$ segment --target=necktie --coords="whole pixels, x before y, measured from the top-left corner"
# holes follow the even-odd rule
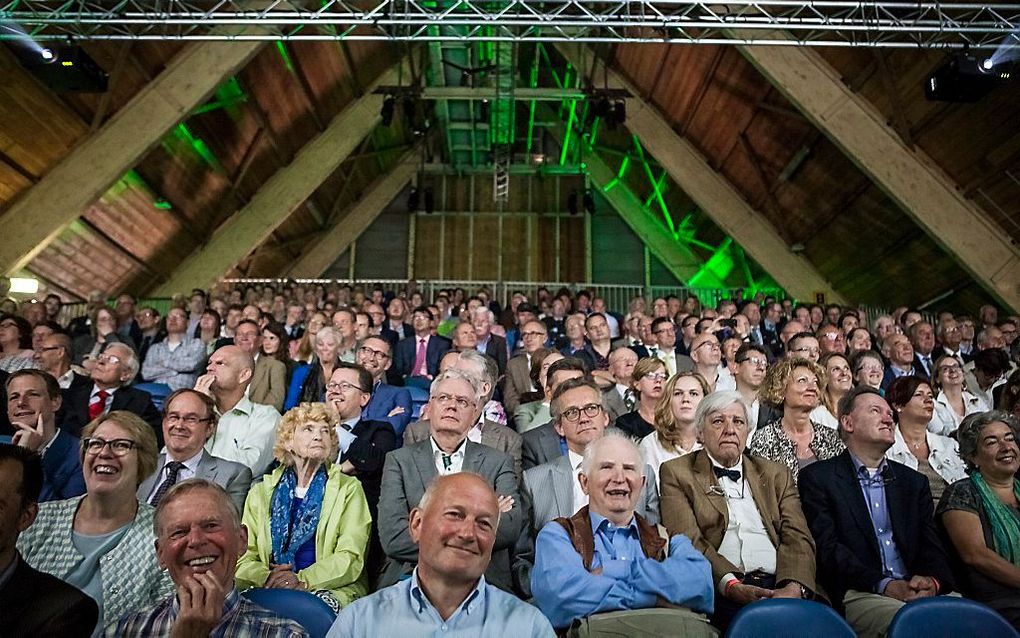
[[[634,391],[631,389],[627,389],[625,392],[623,397],[625,405],[628,411],[633,411],[636,404],[636,401]]]
[[[652,346],[648,347],[649,356],[652,357],[657,357],[658,355],[658,348],[655,346]]]
[[[150,499],[150,504],[154,507],[158,504],[161,499],[177,481],[180,471],[184,467],[184,463],[175,461],[171,461],[166,464],[167,474],[166,478],[159,486],[157,490]]]
[[[423,338],[419,338],[418,346],[417,348],[412,376],[418,375],[423,376],[427,376],[426,363],[426,340]]]
[[[443,471],[445,473],[449,472],[452,465],[452,455],[442,454]]]
[[[88,411],[90,421],[94,420],[103,413],[109,393],[102,389],[100,389],[92,399],[89,404]]]
[[[713,470],[717,478],[721,478],[725,477],[735,482],[741,482],[741,472],[737,470],[722,468],[717,466],[713,466]]]
[[[923,361],[926,373],[930,376],[932,368],[931,369],[932,364],[930,356],[923,356]]]

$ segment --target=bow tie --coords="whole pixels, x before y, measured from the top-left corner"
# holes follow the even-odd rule
[[[733,481],[739,483],[741,480],[741,473],[739,470],[722,468],[717,466],[713,466],[714,475],[718,478],[728,478]]]

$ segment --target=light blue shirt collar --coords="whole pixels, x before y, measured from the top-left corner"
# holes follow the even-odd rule
[[[624,529],[617,526],[608,519],[594,512],[589,509],[589,515],[591,520],[593,535],[597,535],[601,529],[606,528],[607,530]],[[630,522],[626,527],[630,529],[636,537],[639,534],[636,520],[632,515]]]
[[[444,622],[447,624],[454,623],[461,613],[470,617],[475,610],[484,610],[486,581],[483,574],[479,579],[475,587],[452,615]],[[431,609],[437,620],[442,620],[420,585],[418,578],[418,570],[416,566],[411,576],[409,590],[411,606],[418,614],[428,613]]]

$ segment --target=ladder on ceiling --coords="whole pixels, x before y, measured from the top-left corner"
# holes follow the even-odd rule
[[[517,43],[513,42],[496,42],[495,47],[495,69],[493,74],[495,98],[490,110],[491,116],[491,144],[493,152],[493,199],[500,209],[508,202],[510,183],[510,168],[513,156],[516,105],[515,99]]]

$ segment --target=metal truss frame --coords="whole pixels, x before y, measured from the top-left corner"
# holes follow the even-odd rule
[[[100,40],[351,40],[612,42],[909,48],[967,48],[975,49],[1020,48],[1020,4],[885,0],[716,0],[403,0],[183,0],[0,0],[0,41],[28,37],[38,40],[69,39]],[[442,25],[458,29],[434,29]]]

